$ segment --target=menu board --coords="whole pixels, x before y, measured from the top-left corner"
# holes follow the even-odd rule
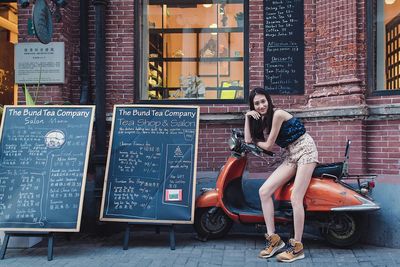
[[[5,106],[0,132],[0,230],[15,231],[30,231],[75,232],[79,231],[85,186],[88,157],[93,123],[94,107],[90,106]]]
[[[199,119],[199,108],[190,106],[128,105],[130,106],[115,106],[113,115],[112,128],[104,185],[100,220],[105,221],[174,223],[193,223],[194,212],[195,184]]]
[[[304,19],[303,0],[264,0],[264,86],[266,90],[272,94],[304,94]]]

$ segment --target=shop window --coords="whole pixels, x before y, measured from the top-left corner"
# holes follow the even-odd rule
[[[11,105],[16,103],[17,93],[17,87],[14,83],[14,44],[16,44],[18,40],[18,32],[17,3],[0,3],[0,107],[7,105]]]
[[[139,89],[141,100],[217,100],[221,101],[244,100],[245,77],[244,26],[244,0],[203,0],[191,1],[143,0],[141,17],[142,23],[140,42],[141,53],[137,56],[141,57]]]
[[[375,0],[370,2],[369,10],[372,15],[368,18],[373,18],[370,24],[369,33],[373,42],[369,42],[374,47],[370,47],[369,52],[370,59],[369,63],[370,67],[370,82],[377,93],[400,93],[400,0]]]

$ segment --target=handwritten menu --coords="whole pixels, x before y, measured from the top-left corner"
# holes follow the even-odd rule
[[[4,111],[0,134],[0,229],[28,231],[79,231],[88,155],[90,144],[93,120],[94,107],[84,106],[7,106]]]
[[[193,223],[197,140],[197,135],[199,123],[199,111],[197,107],[177,106],[131,105],[129,106],[115,106],[114,111],[111,137],[104,186],[100,220],[109,221],[180,223]]]
[[[304,93],[304,19],[303,0],[264,0],[264,87],[272,94],[300,94]]]

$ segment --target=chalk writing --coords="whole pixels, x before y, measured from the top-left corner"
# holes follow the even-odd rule
[[[300,94],[304,92],[304,51],[303,0],[264,0],[264,86],[269,92],[279,94]]]
[[[32,228],[37,229],[46,228],[56,228],[75,229],[77,225],[78,211],[80,203],[87,152],[87,145],[90,140],[89,133],[92,117],[93,108],[55,107],[50,108],[30,107],[6,108],[5,113],[5,118],[1,135],[0,146],[0,204],[0,228]],[[33,118],[28,124],[27,118]],[[61,116],[62,119],[53,120]]]
[[[144,106],[139,107],[135,106],[130,107],[122,106],[116,108],[113,119],[112,140],[110,147],[111,154],[107,164],[108,174],[105,184],[102,207],[102,220],[114,219],[145,220],[176,220],[184,221],[191,220],[191,214],[194,178],[196,130],[198,126],[198,109],[186,107],[177,108]]]

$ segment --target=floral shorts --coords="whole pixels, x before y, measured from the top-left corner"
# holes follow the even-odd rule
[[[285,159],[283,163],[287,165],[296,166],[299,164],[318,163],[318,152],[314,141],[312,137],[307,133],[305,133],[295,141],[286,147],[286,155]]]

